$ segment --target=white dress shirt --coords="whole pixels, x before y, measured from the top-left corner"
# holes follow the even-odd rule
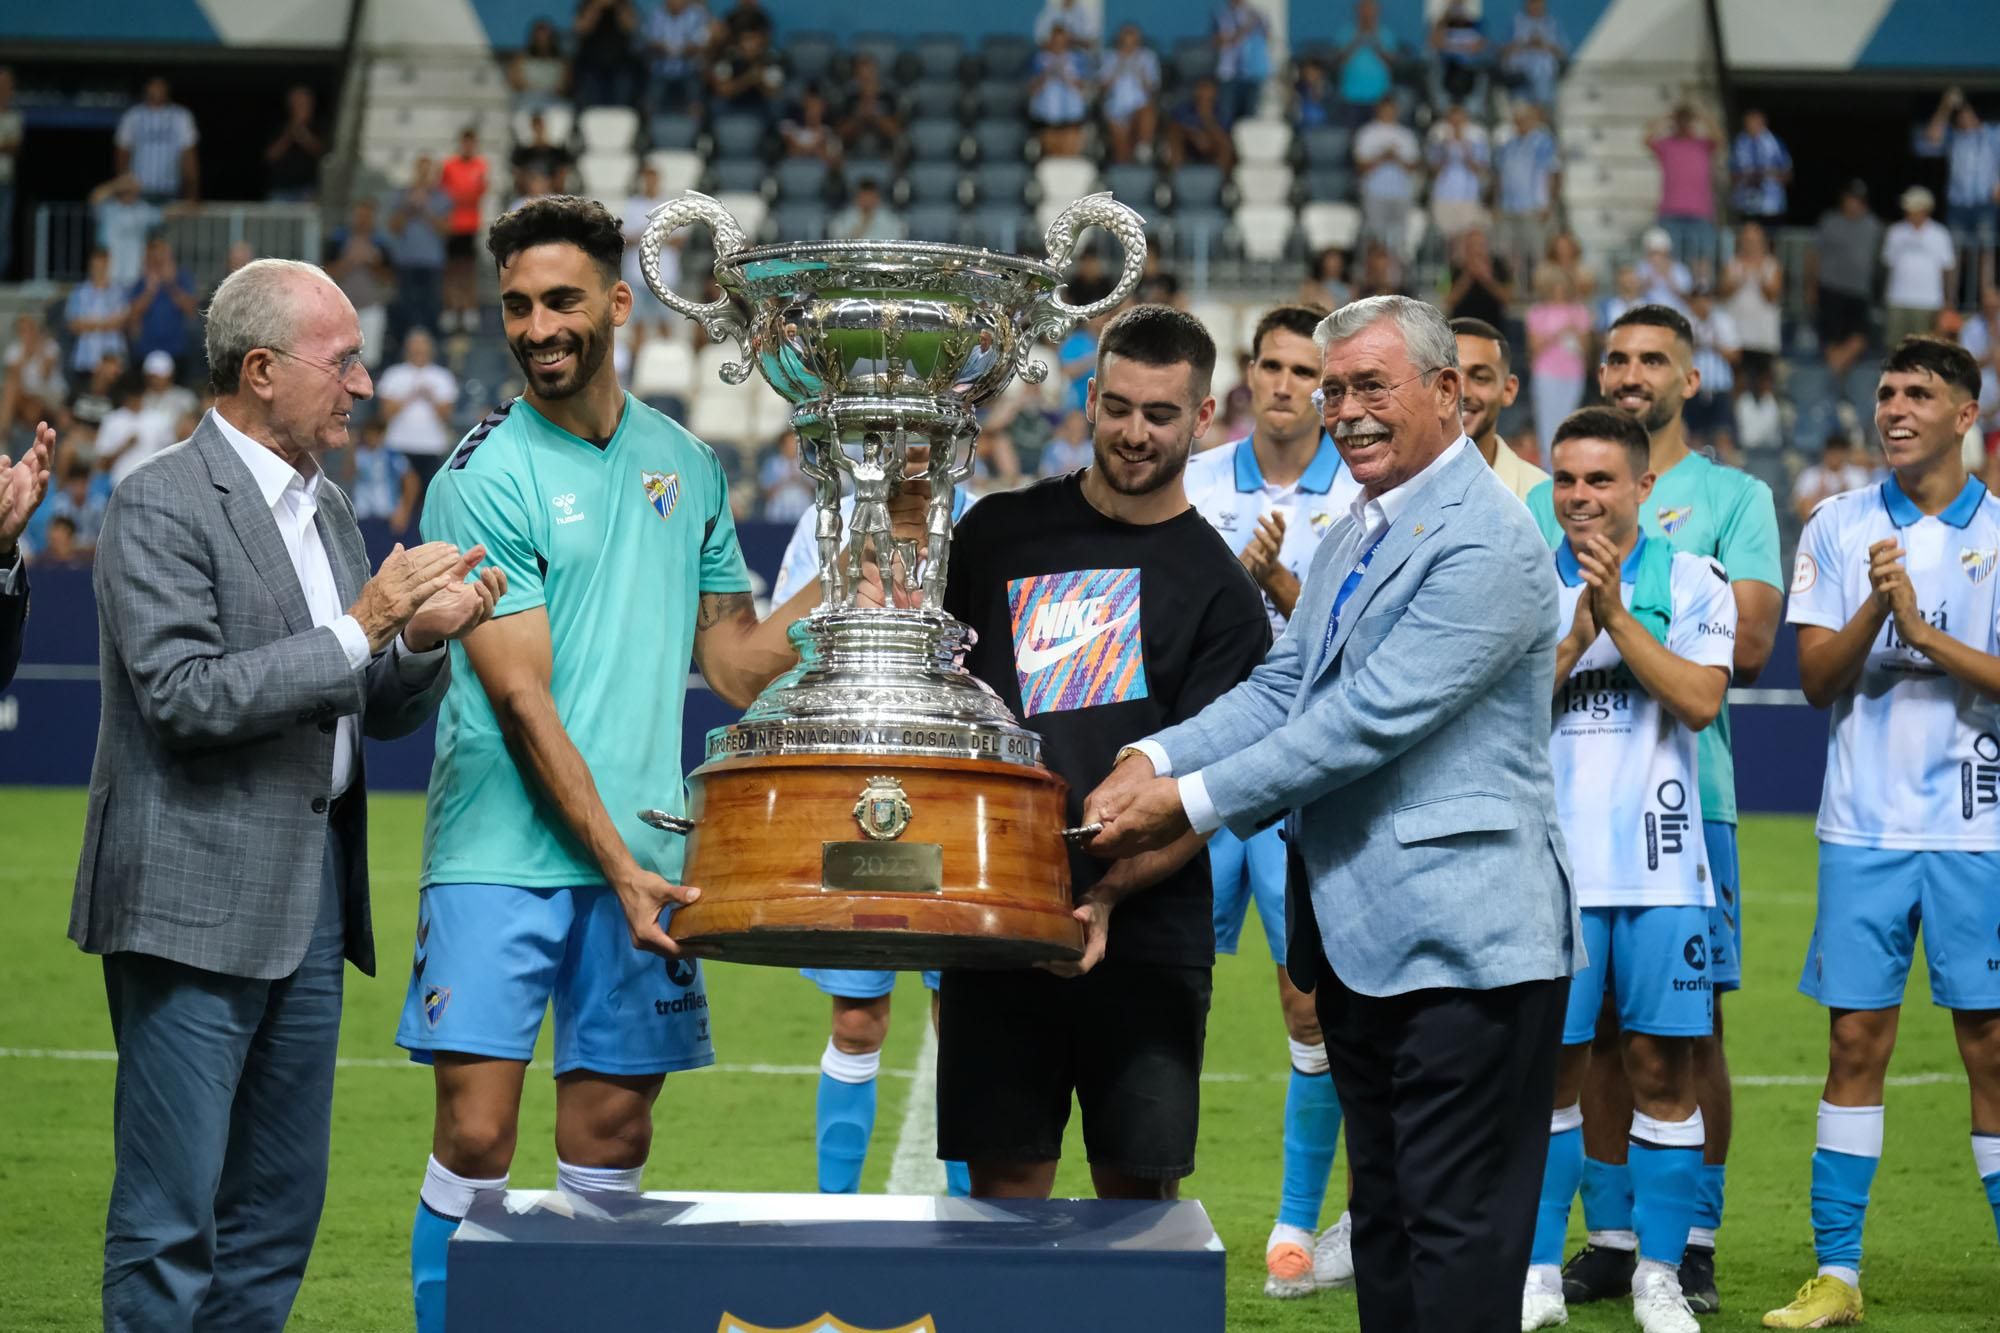
[[[1356,494],[1347,511],[1362,534],[1357,551],[1370,551],[1425,485],[1464,450],[1474,447],[1468,437],[1462,434],[1417,475],[1378,496],[1369,499],[1365,490]],[[1223,822],[1208,794],[1201,771],[1178,776],[1177,787],[1183,808],[1195,833],[1206,837],[1222,827]],[[1132,746],[1152,762],[1156,776],[1172,778],[1171,763],[1163,747],[1149,738]]]
[[[330,560],[315,523],[323,475],[316,469],[309,480],[272,450],[243,433],[215,410],[208,414],[249,470],[272,514],[289,555],[315,627],[331,628],[353,670],[365,669],[372,655],[367,634],[354,616],[343,612]],[[338,718],[330,794],[337,799],[350,787],[360,758],[360,732],[355,714]],[[410,653],[399,634],[393,648],[398,669],[414,683],[435,669],[443,647],[420,654]]]

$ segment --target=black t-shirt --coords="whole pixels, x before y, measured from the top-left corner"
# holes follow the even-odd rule
[[[1449,313],[1451,318],[1475,318],[1504,329],[1507,321],[1506,307],[1490,288],[1476,281],[1469,284],[1465,294],[1452,308]],[[1505,259],[1496,257],[1491,260],[1491,271],[1494,281],[1504,287],[1510,281],[1510,267]],[[1450,271],[1451,281],[1456,284],[1463,270],[1454,265]]]
[[[1134,526],[1105,517],[1084,499],[1080,472],[982,498],[957,524],[944,607],[980,636],[965,661],[1043,741],[1043,762],[1069,783],[1067,822],[1080,824],[1084,797],[1108,775],[1119,748],[1185,720],[1244,679],[1268,652],[1270,633],[1259,590],[1219,535],[1193,508],[1163,523]],[[1202,851],[1167,879],[1126,897],[1112,912],[1106,956],[1110,960],[1207,966],[1214,958],[1209,857]],[[1098,880],[1107,863],[1072,849],[1070,856],[1073,891],[1079,895]]]
[[[302,148],[295,142],[290,142],[277,160],[268,164],[267,172],[268,186],[274,190],[292,190],[313,188],[318,182],[320,159]],[[311,126],[312,132],[324,142],[317,124]]]

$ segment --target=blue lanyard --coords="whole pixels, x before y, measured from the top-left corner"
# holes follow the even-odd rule
[[[1334,599],[1322,644],[1321,663],[1325,662],[1340,624],[1341,614],[1345,604],[1356,590],[1377,551],[1389,531],[1386,525],[1383,531],[1370,546],[1344,580]]]

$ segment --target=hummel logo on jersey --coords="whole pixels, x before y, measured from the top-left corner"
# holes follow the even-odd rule
[[[555,520],[557,525],[564,525],[583,520],[588,516],[574,511],[578,496],[573,492],[551,495],[552,508],[560,512],[561,516]]]
[[[1993,548],[1962,548],[1959,554],[1960,564],[1969,580],[1975,585],[1982,582],[1993,573],[1996,563],[2000,563],[2000,552]]]
[[[1663,507],[1656,511],[1656,516],[1664,533],[1670,536],[1678,532],[1693,515],[1694,507],[1690,505],[1678,507]]]

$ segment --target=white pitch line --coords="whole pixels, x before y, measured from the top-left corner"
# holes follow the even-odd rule
[[[927,1021],[922,1023],[923,1039],[913,1073],[913,1078],[895,1148],[886,1190],[889,1195],[935,1195],[944,1193],[946,1184],[943,1164],[937,1157],[936,1120],[936,1070],[938,1043],[933,1025]]]

